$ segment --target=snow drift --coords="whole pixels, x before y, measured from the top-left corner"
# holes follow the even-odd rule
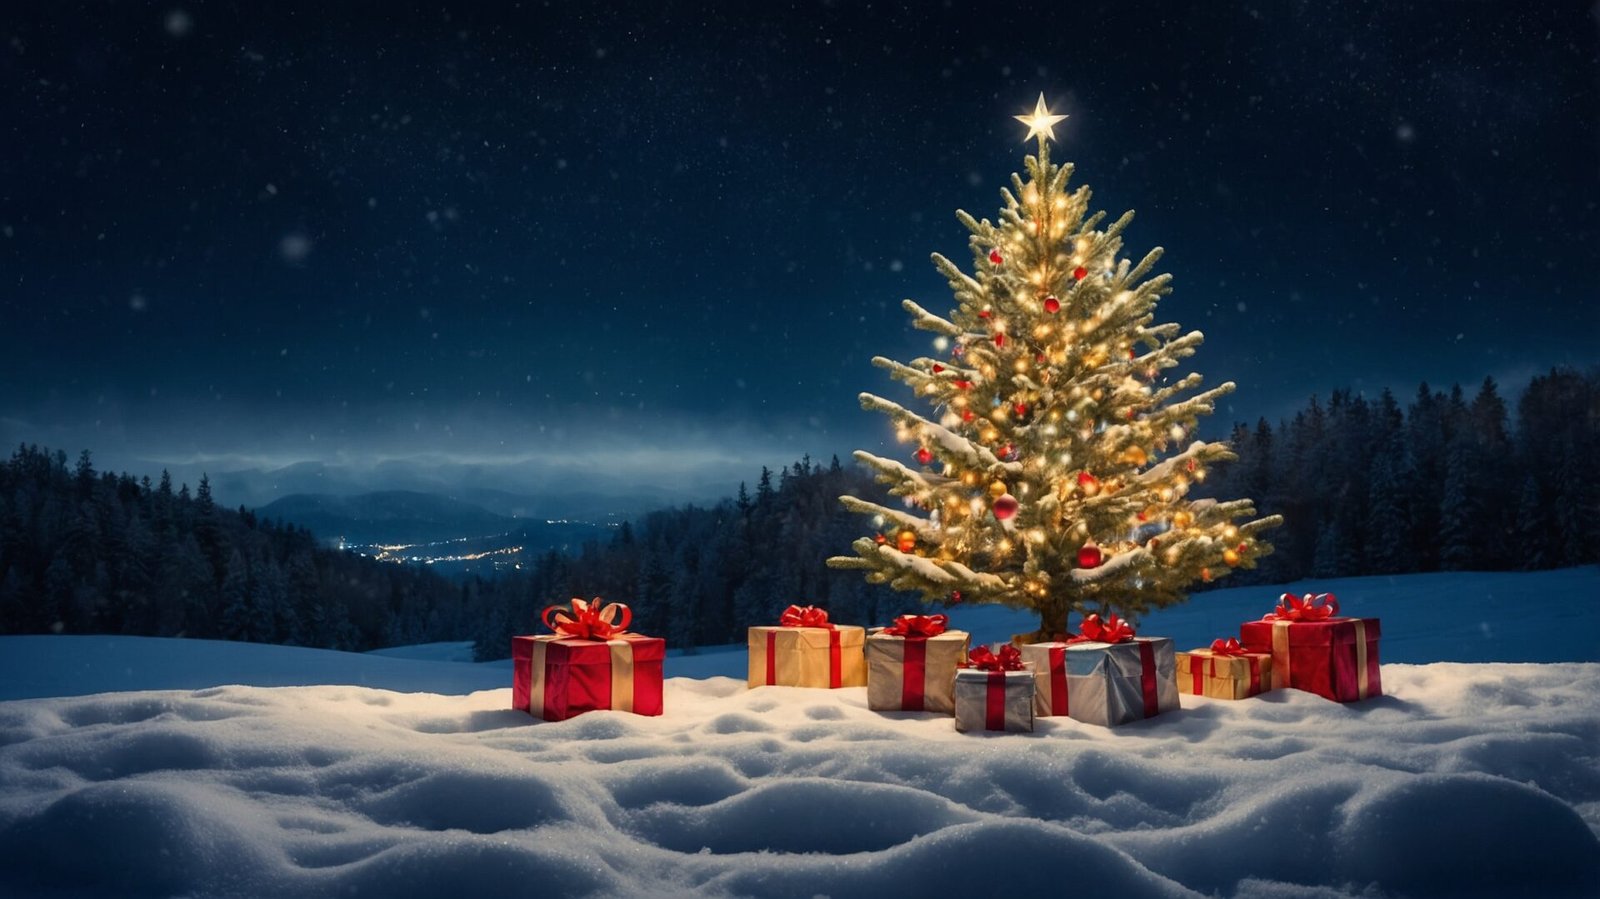
[[[1182,696],[1182,710],[1111,731],[1065,719],[1039,719],[1035,734],[957,734],[946,716],[867,711],[864,690],[746,689],[741,679],[671,677],[660,719],[605,712],[549,724],[509,710],[509,670],[488,665],[184,641],[49,637],[0,639],[0,695],[46,697],[0,702],[0,895],[661,895],[877,896],[992,891],[1141,896],[1417,896],[1600,896],[1600,663],[1385,664],[1385,697],[1347,707],[1289,690],[1237,702]],[[1594,585],[1592,571],[1509,577],[1465,592],[1461,578],[1391,579],[1396,595],[1374,604],[1336,582],[1351,609],[1384,616],[1386,661],[1478,639],[1498,653],[1582,652],[1595,641],[1593,595],[1545,594],[1551,584]],[[1212,616],[1239,621],[1222,590],[1170,614],[1165,633],[1224,634]],[[993,640],[1015,623],[996,610],[958,610],[960,625]],[[1429,628],[1438,615],[1406,595],[1480,597],[1457,608],[1461,623]],[[1534,594],[1549,595],[1559,633],[1546,643],[1527,620]],[[683,659],[681,671],[744,662],[741,650]],[[188,687],[63,697],[120,687]],[[269,686],[206,686],[232,678]],[[429,646],[426,660],[460,651]]]

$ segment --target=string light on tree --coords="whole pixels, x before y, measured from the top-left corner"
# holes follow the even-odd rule
[[[905,300],[914,327],[935,333],[951,359],[872,360],[934,409],[932,417],[870,393],[861,394],[862,407],[888,415],[923,466],[932,461],[931,444],[946,467],[943,477],[862,451],[855,453],[898,496],[915,500],[909,511],[893,510],[856,497],[840,498],[849,509],[888,521],[894,541],[856,540],[853,555],[829,559],[832,567],[864,570],[868,579],[942,602],[959,593],[964,603],[996,603],[1037,610],[1041,625],[1031,640],[1067,631],[1067,614],[1116,611],[1126,618],[1182,600],[1189,584],[1248,566],[1271,549],[1258,535],[1282,520],[1257,517],[1250,500],[1189,499],[1190,487],[1208,465],[1233,458],[1226,444],[1183,440],[1233,384],[1202,389],[1200,375],[1169,373],[1195,352],[1203,335],[1155,319],[1157,301],[1170,291],[1170,275],[1153,274],[1159,248],[1137,261],[1118,258],[1131,212],[1107,224],[1104,213],[1091,211],[1088,187],[1068,187],[1073,167],[1050,161],[1050,143],[1065,115],[1052,114],[1042,94],[1031,113],[1016,116],[1038,148],[1006,190],[997,222],[956,213],[971,235],[972,264],[968,272],[937,253],[932,261],[953,289],[955,306],[942,316]]]

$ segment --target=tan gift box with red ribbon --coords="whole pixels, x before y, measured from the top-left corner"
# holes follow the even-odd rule
[[[1213,649],[1198,649],[1176,653],[1177,679],[1179,692],[1212,698],[1235,700],[1250,697],[1272,689],[1272,657],[1270,653],[1247,652],[1243,650],[1219,652]],[[1233,639],[1232,645],[1238,647],[1238,641]]]
[[[821,688],[859,687],[867,685],[867,672],[864,654],[865,628],[857,626],[834,626],[830,628],[769,626],[752,626],[748,632],[748,686],[752,688],[767,685]]]

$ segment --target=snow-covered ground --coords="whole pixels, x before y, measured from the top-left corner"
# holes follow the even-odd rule
[[[1182,711],[1115,730],[1044,718],[1033,735],[957,735],[948,717],[867,711],[864,690],[745,689],[742,679],[683,677],[699,668],[743,674],[743,649],[670,658],[665,717],[599,713],[547,724],[509,710],[509,668],[438,660],[460,652],[442,645],[361,655],[273,647],[131,638],[0,638],[0,747],[0,895],[303,895],[640,894],[860,896],[986,892],[1115,895],[1600,895],[1600,571],[1582,569],[1529,575],[1424,576],[1327,582],[1351,611],[1383,618],[1386,697],[1346,707],[1293,691],[1235,703],[1184,696]],[[1191,606],[1152,617],[1141,630],[1198,646],[1263,612],[1277,592],[1255,588],[1201,594]],[[993,610],[957,610],[956,621],[989,641],[1029,626],[1026,617]],[[1478,663],[1484,657],[1574,661],[1542,664]]]

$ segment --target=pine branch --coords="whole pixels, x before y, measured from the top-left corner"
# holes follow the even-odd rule
[[[909,299],[904,299],[901,306],[913,316],[913,327],[922,330],[931,331],[953,337],[963,334],[963,329],[957,325],[924,309],[920,305]]]

